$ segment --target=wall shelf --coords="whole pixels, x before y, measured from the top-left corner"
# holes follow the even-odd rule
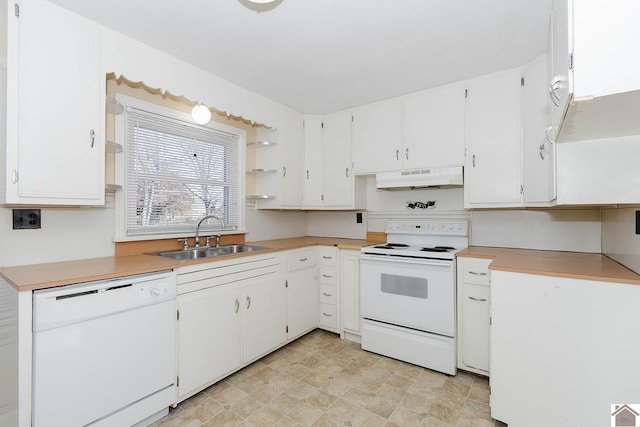
[[[122,185],[106,183],[105,186],[105,191],[108,192],[114,192],[122,190]]]
[[[256,168],[253,169],[247,169],[246,173],[249,174],[267,174],[276,173],[277,169]]]
[[[109,140],[105,140],[105,146],[106,152],[113,153],[119,153],[123,151],[123,146],[120,144]]]
[[[277,145],[277,143],[272,141],[251,141],[246,143],[247,147],[268,147]]]
[[[248,195],[246,196],[247,200],[259,200],[274,199],[277,197],[273,195]]]
[[[122,114],[124,111],[124,105],[111,96],[106,96],[106,112],[112,114]]]

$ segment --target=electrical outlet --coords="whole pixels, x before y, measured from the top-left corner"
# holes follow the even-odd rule
[[[41,209],[13,209],[13,229],[41,229]]]
[[[640,235],[640,211],[636,211],[636,218],[635,225],[636,223],[635,232],[636,235]]]
[[[362,214],[361,212],[357,212],[356,215],[356,223],[360,224],[363,223],[363,219]]]

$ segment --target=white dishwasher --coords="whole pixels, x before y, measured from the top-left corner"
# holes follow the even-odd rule
[[[86,283],[36,291],[33,298],[33,404],[32,423],[34,427],[57,426],[130,426],[138,423],[147,424],[164,415],[175,400],[175,355],[176,277],[174,272],[162,272]]]

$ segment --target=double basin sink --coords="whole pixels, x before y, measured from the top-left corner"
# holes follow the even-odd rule
[[[179,250],[159,252],[153,253],[156,255],[180,261],[195,260],[205,258],[211,258],[220,256],[251,252],[269,249],[269,248],[260,246],[240,244],[233,244],[229,245],[224,245],[216,247],[202,247],[190,248],[183,250]]]

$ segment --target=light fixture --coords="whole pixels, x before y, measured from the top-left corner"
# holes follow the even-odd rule
[[[251,10],[259,13],[269,11],[277,7],[283,0],[238,0],[242,5]]]
[[[200,103],[196,103],[192,110],[191,114],[193,119],[197,124],[204,125],[208,123],[211,119],[211,112],[208,107]]]

